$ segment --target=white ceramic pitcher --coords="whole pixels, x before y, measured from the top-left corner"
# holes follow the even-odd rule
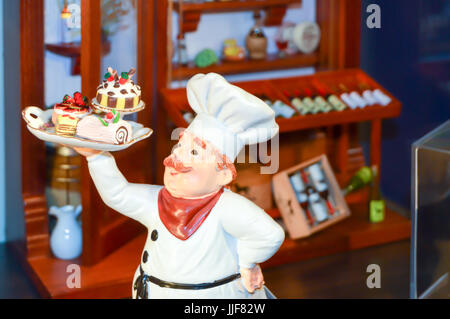
[[[81,204],[76,207],[70,205],[59,207],[54,206],[50,207],[49,214],[57,218],[57,222],[50,238],[50,246],[53,253],[57,258],[67,260],[73,259],[79,257],[82,251],[82,232],[81,227],[77,220],[78,215],[82,212],[82,208]]]

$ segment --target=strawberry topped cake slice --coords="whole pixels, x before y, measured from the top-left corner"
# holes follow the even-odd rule
[[[62,103],[55,104],[53,113],[52,117],[52,121],[55,126],[55,130],[57,135],[72,137],[76,134],[76,128],[79,121],[86,116],[91,113],[89,105],[89,101],[87,97],[83,97],[80,92],[75,92],[73,97],[66,95],[64,98]]]

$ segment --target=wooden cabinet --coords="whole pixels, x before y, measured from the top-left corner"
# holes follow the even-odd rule
[[[282,22],[284,16],[289,6],[293,5],[297,6],[301,6],[302,1],[298,0],[267,0],[265,1],[251,0],[249,1],[205,2],[203,3],[193,3],[178,1],[173,1],[173,10],[178,13],[178,33],[183,35],[188,32],[195,32],[201,17],[203,14],[229,12],[261,10],[265,12],[264,26],[279,26]],[[222,61],[212,66],[205,68],[197,68],[192,61],[186,66],[184,66],[174,63],[170,74],[168,75],[171,80],[180,80],[187,79],[198,73],[204,73],[215,72],[223,75],[267,71],[314,66],[319,62],[318,53],[308,54],[302,54],[300,53],[289,57],[281,58],[276,54],[269,54],[266,59],[260,60],[255,60],[247,59],[237,62],[230,62]]]
[[[131,296],[131,283],[145,240],[145,230],[135,222],[112,211],[103,204],[90,178],[86,163],[82,162],[81,175],[83,242],[83,253],[80,259],[73,261],[64,261],[53,258],[49,248],[48,212],[45,195],[45,144],[33,137],[22,122],[22,174],[25,232],[24,245],[18,242],[13,244],[20,259],[43,296],[63,298],[125,298]],[[184,89],[169,89],[170,81],[188,78],[201,70],[190,65],[182,67],[172,63],[171,16],[173,10],[180,12],[180,32],[194,32],[201,15],[211,12],[266,10],[269,25],[278,25],[291,4],[301,5],[301,0],[257,0],[220,2],[197,4],[166,0],[137,0],[137,46],[138,78],[147,106],[145,111],[138,113],[138,121],[156,131],[153,137],[137,144],[128,150],[115,154],[118,165],[129,181],[139,183],[162,183],[163,159],[170,151],[170,130],[176,126],[187,126],[181,112],[189,110]],[[266,60],[237,63],[222,63],[200,71],[230,74],[314,66],[319,71],[327,71],[314,76],[272,81],[256,81],[238,84],[253,93],[263,90],[284,100],[282,86],[289,86],[296,81],[304,83],[312,80],[315,76],[338,77],[348,74],[367,76],[359,70],[359,56],[361,4],[355,0],[316,0],[316,19],[322,30],[321,44],[316,52],[306,55],[300,54],[284,59],[269,55]],[[340,113],[315,115],[278,120],[281,131],[281,152],[285,159],[295,160],[309,135],[322,136],[321,148],[330,155],[338,180],[343,182],[365,161],[355,133],[356,124],[366,120],[371,123],[371,163],[380,163],[381,119],[400,115],[401,103],[395,99],[389,107],[375,106],[369,109],[350,110]],[[389,210],[385,223],[377,225],[368,224],[366,208],[362,203],[368,198],[363,191],[348,199],[353,213],[353,217],[311,238],[300,242],[287,239],[278,253],[264,267],[402,239],[409,235],[409,221]],[[44,0],[21,0],[21,110],[28,105],[44,105]],[[100,26],[101,0],[81,0],[82,34],[80,61],[83,94],[93,97],[100,78],[101,33]],[[74,290],[66,286],[67,266],[72,263],[81,264],[83,288]],[[314,141],[309,141],[312,146],[303,156],[314,156]],[[275,218],[280,216],[276,208],[269,212]],[[374,88],[379,85],[368,78]]]
[[[306,160],[324,153],[328,156],[340,186],[343,187],[354,173],[365,164],[381,167],[381,124],[383,119],[398,117],[401,113],[401,103],[368,75],[359,69],[361,2],[349,0],[333,1],[329,0],[316,0],[316,21],[321,29],[321,42],[317,51],[307,55],[300,54],[284,59],[272,56],[260,61],[224,62],[205,68],[197,68],[190,64],[184,67],[172,63],[168,53],[171,49],[171,43],[164,36],[160,37],[158,55],[159,103],[158,122],[162,123],[159,132],[165,134],[175,127],[188,127],[183,114],[190,111],[185,88],[171,89],[168,84],[174,80],[187,79],[196,73],[214,72],[228,74],[256,72],[312,66],[316,68],[316,74],[306,76],[234,83],[247,91],[258,96],[264,95],[271,100],[280,100],[286,104],[290,103],[285,95],[285,91],[292,93],[295,89],[313,88],[315,81],[333,83],[337,88],[340,83],[350,83],[351,90],[358,89],[356,82],[361,81],[367,84],[373,89],[380,89],[389,95],[392,101],[388,106],[378,105],[335,112],[303,115],[297,114],[290,118],[277,118],[280,129],[280,170],[298,164],[297,159]],[[347,196],[346,200],[352,212],[351,217],[329,228],[306,239],[294,240],[287,238],[278,252],[262,266],[267,267],[348,250],[371,246],[407,238],[410,233],[410,221],[388,208],[385,221],[376,225],[369,223],[368,212],[368,193],[366,189]],[[161,1],[159,11],[159,27],[162,35],[167,35],[170,31],[170,18],[172,9],[182,13],[178,32],[195,32],[198,16],[204,13],[255,9],[254,5],[258,2],[258,9],[267,9],[273,6],[292,4],[296,1],[232,1],[224,3],[183,4],[176,2]],[[358,137],[358,125],[365,122],[369,124],[369,158],[365,158]],[[167,138],[161,134],[157,144],[161,154],[168,154]],[[274,218],[280,218],[279,211],[275,208],[266,212]],[[303,149],[308,149],[308,155],[299,155]]]
[[[334,1],[328,0],[316,0],[316,21],[320,26],[322,35],[320,47],[316,52],[309,54],[298,54],[284,58],[279,58],[277,54],[269,54],[265,60],[246,60],[239,62],[222,62],[206,68],[197,68],[191,60],[187,66],[183,66],[176,63],[171,63],[171,56],[174,51],[170,33],[172,29],[171,19],[173,10],[178,13],[178,29],[174,31],[182,35],[188,32],[195,32],[202,14],[261,10],[265,12],[265,26],[278,26],[282,23],[285,13],[291,6],[298,7],[302,5],[302,0],[235,0],[223,2],[214,2],[192,3],[175,0],[161,0],[158,4],[158,30],[165,30],[160,34],[158,60],[167,60],[164,77],[159,79],[164,80],[166,84],[173,80],[181,80],[189,78],[197,73],[215,72],[223,75],[230,74],[257,72],[314,66],[320,69],[333,69],[353,67],[359,67],[360,20],[361,8],[361,1],[347,0]]]
[[[145,230],[140,224],[109,209],[101,200],[89,175],[86,161],[82,159],[81,178],[83,249],[82,255],[78,260],[66,261],[58,260],[52,256],[49,246],[49,228],[48,211],[45,194],[45,186],[46,164],[44,143],[30,134],[22,121],[22,176],[25,230],[25,246],[18,242],[12,244],[38,289],[44,297],[117,298],[125,298],[131,295],[131,280],[143,246],[142,236]],[[44,0],[21,0],[21,101],[20,110],[31,104],[44,107]],[[89,97],[94,97],[102,75],[101,64],[102,45],[101,32],[101,0],[81,0],[81,24],[82,40],[79,49],[81,68],[82,93]],[[138,121],[148,127],[153,127],[152,113],[154,96],[153,41],[154,37],[153,18],[155,0],[137,0],[137,56],[139,75],[138,81],[142,88],[142,99],[147,103],[147,108],[138,114]],[[127,177],[131,182],[148,183],[152,182],[151,156],[152,140],[148,139],[125,151],[116,154],[118,166],[127,173]],[[66,266],[73,263],[79,264],[82,269],[82,288],[77,290],[69,289],[65,283],[67,276]]]

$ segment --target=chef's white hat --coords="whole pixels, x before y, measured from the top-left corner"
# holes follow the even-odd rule
[[[227,82],[221,75],[215,73],[197,74],[187,82],[187,95],[190,106],[197,114],[187,129],[191,133],[213,144],[222,154],[227,156],[232,163],[245,145],[264,142],[270,139],[278,133],[278,126],[275,121],[275,113],[269,106],[260,99],[238,87]]]

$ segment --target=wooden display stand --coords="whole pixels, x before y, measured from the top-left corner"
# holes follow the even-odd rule
[[[146,236],[145,229],[137,223],[110,210],[102,202],[90,178],[86,163],[82,162],[81,173],[83,252],[81,259],[69,262],[56,259],[51,255],[49,244],[48,212],[45,194],[45,144],[33,137],[22,122],[22,176],[24,211],[18,217],[25,226],[23,240],[12,243],[19,258],[43,297],[64,298],[126,298],[131,296],[131,282]],[[207,4],[175,4],[179,1],[159,0],[137,0],[138,45],[137,49],[139,84],[143,89],[143,99],[149,107],[138,114],[138,121],[155,130],[155,136],[115,155],[119,168],[125,171],[129,182],[162,184],[163,158],[170,153],[169,132],[173,126],[187,126],[181,113],[188,108],[184,89],[168,90],[171,80],[185,79],[200,71],[191,65],[180,67],[172,63],[172,42],[171,23],[172,9],[180,12],[182,32],[194,31],[201,14],[220,11],[251,11],[258,7],[266,11],[269,25],[278,25],[291,4],[300,5],[300,0],[235,1]],[[279,169],[285,169],[305,159],[326,152],[341,186],[364,161],[360,147],[354,137],[354,122],[371,121],[371,146],[370,163],[380,166],[381,120],[400,115],[401,104],[395,99],[393,104],[383,108],[378,106],[368,109],[350,110],[337,114],[321,114],[277,120],[281,130],[280,154],[283,159]],[[358,70],[343,70],[359,66],[359,30],[361,10],[359,1],[345,0],[317,0],[316,19],[322,30],[321,44],[317,52],[309,55],[297,55],[286,59],[270,56],[264,61],[250,61],[238,64],[223,63],[205,70],[227,74],[313,66],[320,70],[331,70],[322,76],[340,77],[340,72],[362,73]],[[367,222],[367,193],[363,191],[346,198],[352,212],[352,217],[302,241],[286,240],[276,255],[262,266],[266,267],[397,240],[409,237],[409,221],[388,209],[385,222],[374,225]],[[29,105],[44,106],[44,0],[21,0],[21,110]],[[82,94],[92,97],[100,80],[101,38],[100,0],[81,0],[82,28],[81,62]],[[82,288],[69,290],[66,285],[68,263],[80,263],[82,272]],[[273,81],[256,81],[240,85],[254,94],[262,88],[268,93],[283,98],[282,92]],[[303,148],[311,131],[324,142],[318,150],[317,138],[311,141],[312,148]],[[275,207],[269,213],[277,219],[280,215]]]
[[[301,6],[302,0],[267,0],[263,1],[257,0],[214,2],[192,3],[187,3],[177,0],[173,2],[173,8],[179,15],[179,34],[196,31],[202,14],[211,13],[262,10],[265,12],[265,26],[280,26],[284,16],[289,6]],[[180,80],[188,78],[198,73],[204,73],[213,72],[221,74],[230,74],[266,71],[313,66],[317,64],[319,57],[317,53],[311,54],[298,54],[284,58],[280,58],[277,54],[268,55],[266,59],[260,60],[253,60],[247,59],[237,62],[227,62],[223,61],[206,68],[197,68],[191,60],[186,67],[175,63],[172,65],[170,77],[171,80]],[[169,10],[171,10],[171,3],[168,2]]]
[[[339,112],[302,115],[298,114],[288,119],[280,117],[276,120],[280,128],[280,150],[293,148],[289,140],[283,146],[284,134],[294,134],[323,127],[344,126],[336,140],[327,136],[327,143],[337,145],[337,150],[328,146],[325,149],[333,149],[333,153],[328,153],[327,156],[332,159],[333,167],[338,182],[341,188],[345,186],[349,179],[364,163],[364,158],[349,156],[349,131],[346,125],[368,121],[372,123],[370,137],[370,165],[380,166],[381,136],[381,120],[399,116],[401,112],[401,103],[380,85],[359,69],[347,69],[334,71],[320,72],[313,75],[280,79],[244,82],[234,84],[255,95],[265,94],[271,100],[279,99],[289,104],[283,92],[306,87],[313,87],[313,83],[317,82],[330,84],[343,82],[347,84],[352,82],[356,79],[367,84],[373,89],[380,89],[392,99],[391,103],[386,106],[376,105],[363,108],[349,109]],[[295,240],[287,238],[277,253],[267,262],[262,265],[267,267],[350,250],[377,245],[404,239],[410,237],[410,220],[391,210],[387,209],[385,220],[378,224],[370,224],[368,214],[368,193],[367,188],[349,195],[345,199],[352,213],[348,218],[308,238]],[[167,89],[160,89],[160,98],[170,118],[177,127],[187,127],[188,123],[182,115],[186,112],[192,111],[188,103],[185,89]],[[287,169],[299,162],[292,163],[289,158],[280,155],[280,170]],[[276,208],[267,211],[273,218],[280,219],[280,211]],[[316,155],[321,154],[320,149]]]
[[[22,189],[24,205],[24,212],[18,212],[18,223],[24,224],[25,238],[10,243],[20,261],[43,297],[62,298],[126,298],[131,296],[131,282],[144,243],[145,229],[142,225],[111,210],[101,200],[89,175],[86,161],[82,159],[81,170],[81,195],[83,208],[82,215],[83,249],[82,256],[76,260],[68,261],[59,260],[52,256],[49,245],[49,219],[45,194],[46,180],[46,155],[44,143],[30,134],[22,120]],[[29,105],[44,106],[44,0],[20,0],[21,40],[21,104],[18,113]],[[69,48],[65,53],[70,58],[79,53],[80,58],[82,94],[93,98],[102,75],[101,64],[102,47],[101,24],[101,0],[81,0],[81,22],[82,42],[79,48]],[[148,106],[144,111],[137,113],[138,121],[148,127],[153,127],[154,87],[153,47],[154,31],[154,0],[137,0],[137,67],[139,71],[137,81],[142,88],[142,98]],[[152,139],[147,139],[124,151],[114,154],[120,169],[127,171],[128,181],[139,183],[151,183],[153,178],[151,165]],[[67,265],[75,263],[81,266],[81,289],[71,289],[66,286],[67,272]]]
[[[326,113],[309,114],[302,116],[298,113],[289,119],[285,118],[276,118],[281,133],[294,132],[302,130],[319,128],[329,126],[370,121],[376,121],[399,116],[401,112],[401,104],[393,95],[388,92],[379,84],[362,71],[358,69],[346,69],[346,70],[319,72],[314,75],[279,79],[244,82],[239,82],[234,84],[254,95],[265,95],[271,100],[280,100],[290,106],[290,103],[283,93],[285,91],[294,92],[295,89],[309,88],[313,87],[313,83],[317,81],[320,83],[347,83],[356,79],[360,79],[369,85],[374,89],[380,89],[388,95],[393,101],[387,106],[376,105],[368,107],[352,109],[348,108],[340,112],[335,111]],[[173,89],[165,88],[160,90],[160,96],[162,103],[165,107],[168,115],[175,125],[179,127],[186,127],[188,124],[183,116],[184,112],[193,112],[188,103],[185,89]],[[376,152],[381,149],[381,144],[371,145],[371,152]]]
[[[339,1],[317,0],[317,21],[322,31],[321,43],[317,52],[307,55],[300,54],[286,59],[275,57],[262,61],[245,61],[241,63],[220,62],[216,65],[201,69],[197,68],[191,63],[184,67],[171,63],[171,57],[158,65],[159,93],[159,104],[165,107],[158,111],[160,126],[159,131],[166,134],[176,127],[186,127],[188,124],[183,116],[185,112],[192,112],[188,103],[185,89],[169,89],[170,81],[186,79],[197,73],[217,72],[223,74],[247,73],[307,66],[313,66],[322,71],[310,76],[233,83],[254,95],[265,95],[271,100],[280,100],[290,105],[283,91],[293,93],[295,89],[314,88],[317,81],[324,83],[329,87],[344,84],[352,90],[361,90],[356,86],[357,82],[364,82],[372,89],[380,89],[393,100],[387,107],[379,105],[342,111],[302,116],[297,114],[291,118],[276,118],[280,129],[280,170],[286,169],[303,161],[324,153],[329,158],[340,187],[344,186],[353,174],[366,163],[357,136],[356,124],[364,122],[370,122],[370,164],[381,168],[381,120],[399,116],[401,112],[401,103],[368,75],[359,69],[359,32],[361,8],[359,2],[345,0]],[[408,219],[387,208],[385,220],[378,224],[370,224],[368,216],[368,190],[364,189],[346,197],[352,215],[344,220],[304,239],[294,240],[287,238],[277,253],[262,266],[267,267],[390,242],[407,238],[410,234],[410,223]],[[216,9],[206,3],[198,5],[190,4],[175,5],[175,10],[185,13],[184,18],[179,20],[179,33],[196,31],[197,17],[187,16],[196,11],[198,15],[204,11],[235,11],[239,5],[235,1]],[[162,60],[173,52],[170,44],[162,32],[159,40],[163,45],[158,55]],[[325,144],[311,142],[305,132],[312,132],[317,136],[325,137]],[[159,28],[170,30],[171,20],[160,18]],[[171,11],[173,7],[170,2],[160,1],[161,10]],[[280,218],[280,212],[276,207],[266,212],[274,218]],[[277,1],[259,1],[270,5]],[[310,153],[299,155],[304,149],[308,149]],[[162,136],[158,144],[167,143]],[[168,154],[170,145],[162,154]],[[247,10],[243,5],[240,10]]]

